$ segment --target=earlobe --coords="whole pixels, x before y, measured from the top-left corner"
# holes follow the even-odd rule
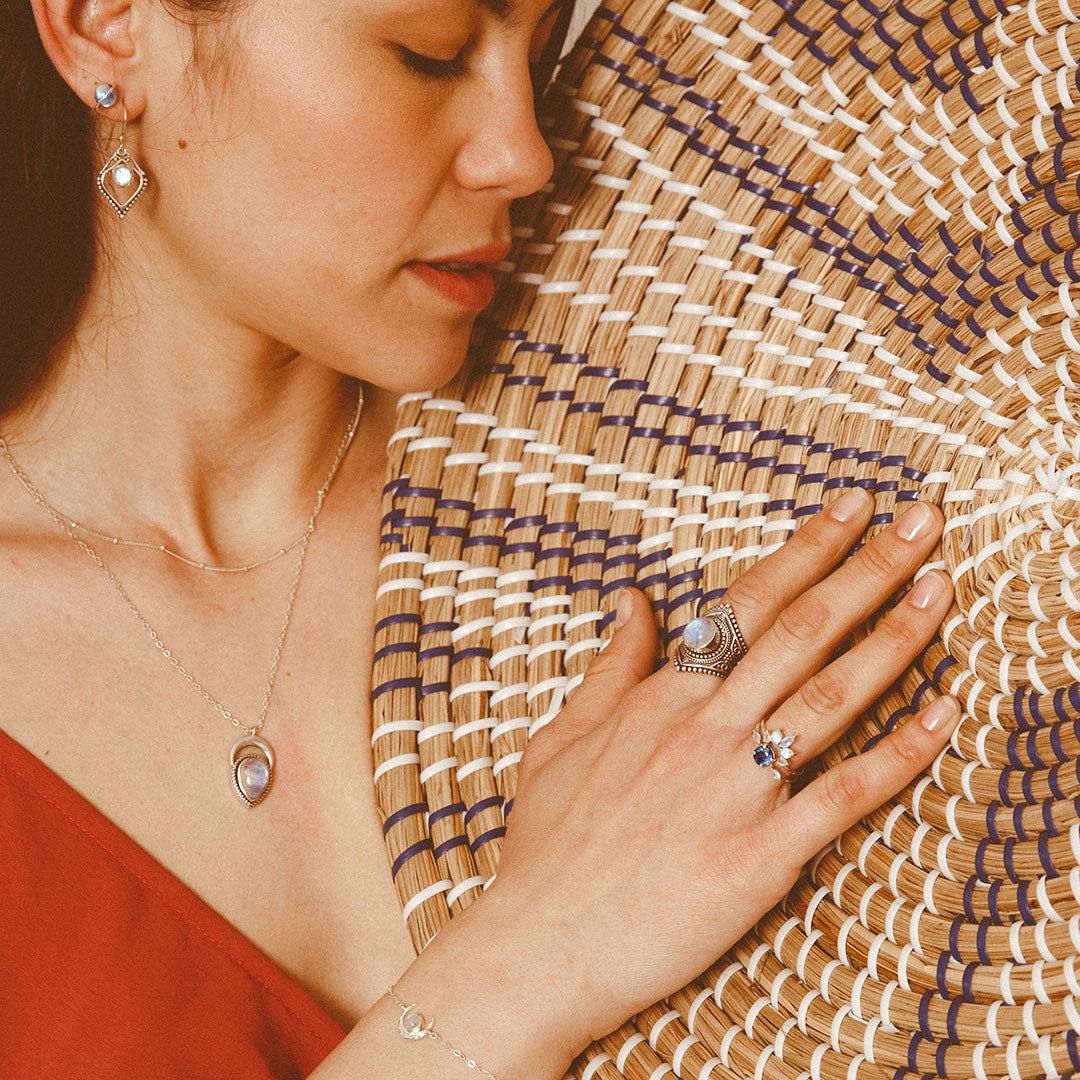
[[[97,108],[94,89],[102,83],[115,84],[120,90],[117,104],[110,109],[98,109],[117,120],[125,108],[129,119],[138,115],[144,107],[145,99],[140,76],[139,54],[132,0],[30,0],[44,49],[61,76],[89,108]]]

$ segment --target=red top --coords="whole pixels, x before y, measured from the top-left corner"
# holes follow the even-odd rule
[[[152,1076],[157,1080],[290,1080],[307,1076],[343,1038],[343,1030],[307,993],[228,922],[26,749],[0,730],[0,1076],[31,1080],[55,1080],[76,1075],[82,1080]]]

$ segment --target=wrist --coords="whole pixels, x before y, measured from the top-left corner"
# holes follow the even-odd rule
[[[587,1045],[589,1038],[575,1030],[554,972],[540,968],[531,952],[518,947],[520,928],[504,924],[503,914],[484,897],[440,932],[394,985],[395,996],[433,1026],[447,1055],[455,1048],[479,1067],[476,1076],[486,1071],[499,1080],[562,1080],[574,1056]],[[396,1005],[399,1021],[403,1006]]]

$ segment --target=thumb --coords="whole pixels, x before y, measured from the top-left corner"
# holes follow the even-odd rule
[[[535,768],[547,761],[565,746],[581,737],[612,716],[625,695],[652,672],[657,653],[657,633],[648,599],[638,589],[624,588],[619,593],[616,609],[615,632],[608,644],[591,662],[582,681],[573,692],[567,705],[557,717],[530,740],[525,758],[530,768]]]

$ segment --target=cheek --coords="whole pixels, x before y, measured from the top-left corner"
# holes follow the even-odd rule
[[[350,247],[361,243],[371,255],[404,253],[409,258],[408,246],[450,174],[452,158],[428,107],[413,94],[355,89],[335,95],[316,91],[306,80],[275,81],[254,107],[251,122],[258,124],[257,141],[264,149],[255,167],[277,194],[277,200],[291,203],[315,235],[331,235]]]

